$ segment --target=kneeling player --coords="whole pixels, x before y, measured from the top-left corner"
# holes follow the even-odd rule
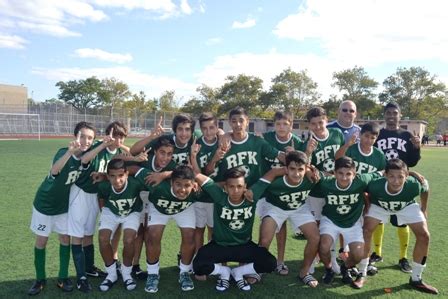
[[[193,170],[187,166],[177,166],[172,172],[170,180],[166,180],[154,187],[147,186],[150,196],[150,203],[149,210],[148,225],[145,236],[148,275],[145,290],[147,292],[154,293],[158,291],[159,277],[159,259],[161,251],[161,241],[165,227],[170,219],[174,219],[181,232],[181,254],[179,282],[183,291],[189,291],[194,289],[194,285],[189,273],[192,269],[191,261],[193,257],[195,246],[194,240],[195,220],[195,211],[192,205],[196,197],[193,191],[195,186]]]
[[[36,273],[36,280],[28,292],[29,295],[36,295],[44,288],[46,281],[45,265],[46,255],[46,246],[48,238],[52,231],[59,233],[60,246],[59,251],[60,262],[58,280],[58,287],[67,292],[73,290],[73,284],[68,277],[68,271],[70,256],[70,238],[67,234],[67,224],[70,188],[74,182],[78,179],[80,172],[79,167],[81,166],[80,155],[89,149],[93,142],[95,137],[95,129],[91,123],[81,122],[75,126],[74,134],[78,138],[74,141],[70,142],[68,148],[61,148],[54,157],[52,166],[49,174],[42,183],[37,192],[33,204],[33,211],[30,229],[36,234],[36,239],[34,251],[34,262]]]
[[[244,178],[246,172],[241,168],[233,168],[225,172],[225,191],[206,176],[199,173],[199,168],[194,165],[195,158],[192,150],[192,163],[196,173],[196,180],[214,201],[214,229],[212,241],[200,248],[193,262],[194,273],[198,275],[220,275],[216,289],[220,291],[226,291],[230,285],[229,281],[231,274],[240,290],[249,291],[251,287],[244,279],[244,275],[260,273],[270,273],[276,269],[276,259],[266,248],[258,246],[251,241],[256,202],[269,184],[269,180],[265,180],[269,173],[252,186],[253,202],[245,199],[246,186]],[[221,264],[232,261],[246,264],[232,269]]]
[[[363,266],[360,270],[365,271],[365,265],[367,264],[372,234],[376,227],[382,222],[386,222],[391,215],[396,215],[398,220],[399,225],[408,224],[414,234],[416,239],[413,256],[412,273],[409,282],[412,287],[427,293],[437,294],[438,290],[422,281],[422,273],[425,267],[429,248],[430,237],[427,222],[427,207],[429,195],[429,189],[427,184],[422,185],[414,178],[409,176],[408,167],[402,160],[396,159],[387,161],[385,178],[370,183],[368,187],[368,191],[370,195],[371,205],[365,218],[364,229],[364,236],[366,243],[364,255]],[[421,205],[417,204],[414,198],[420,194]]]
[[[309,205],[305,201],[310,191],[315,184],[305,177],[308,161],[307,155],[302,152],[293,151],[286,154],[286,175],[276,179],[272,183],[265,192],[266,201],[262,210],[262,222],[260,230],[260,240],[259,245],[268,249],[276,232],[278,232],[288,218],[291,222],[294,230],[300,229],[307,240],[307,243],[304,250],[304,260],[298,277],[306,284],[311,287],[316,287],[318,282],[308,271],[317,253],[319,244],[319,230]]]
[[[316,191],[323,195],[325,202],[322,212],[323,216],[320,225],[320,232],[321,238],[319,251],[321,259],[325,267],[325,274],[323,278],[324,283],[329,284],[332,282],[335,274],[331,266],[331,255],[330,250],[338,235],[342,235],[350,250],[348,259],[340,266],[343,282],[352,284],[354,283],[349,270],[361,261],[364,251],[364,241],[362,229],[362,214],[364,206],[364,198],[363,194],[367,188],[368,183],[374,179],[379,177],[379,173],[365,174],[356,174],[356,167],[354,161],[348,157],[343,157],[335,160],[335,177],[322,177]]]
[[[140,213],[142,209],[142,202],[139,196],[140,192],[145,189],[145,185],[138,180],[132,177],[128,177],[128,173],[124,161],[120,159],[112,159],[108,165],[107,170],[107,175],[108,181],[100,183],[98,187],[98,197],[103,206],[101,213],[99,228],[99,238],[100,252],[105,263],[107,274],[106,278],[98,288],[102,291],[108,291],[117,280],[117,264],[114,259],[111,238],[120,224],[122,225],[123,233],[123,262],[121,266],[121,273],[125,287],[128,291],[135,289],[136,284],[131,275],[134,250],[134,242],[140,222]]]

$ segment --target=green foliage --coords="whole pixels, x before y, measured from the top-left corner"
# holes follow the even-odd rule
[[[60,91],[58,98],[66,103],[71,105],[79,111],[82,112],[87,108],[94,107],[101,104],[101,95],[100,97],[102,86],[101,81],[95,77],[91,77],[83,80],[73,80],[66,82],[60,81],[56,83],[56,87],[58,87]]]
[[[127,84],[118,80],[115,78],[106,78],[101,81],[101,89],[99,95],[101,99],[101,104],[104,106],[110,107],[110,116],[112,119],[114,107],[122,105],[126,99],[127,99],[132,95]]]
[[[217,97],[218,90],[204,84],[199,87],[195,90],[198,92],[198,95],[193,97],[182,106],[181,111],[192,114],[197,116],[201,114],[202,112],[206,111],[211,112],[217,115],[220,104],[220,102]]]
[[[175,99],[175,91],[173,90],[169,90],[171,91],[166,91],[160,96],[159,101],[159,110],[164,111],[176,111],[179,109]]]

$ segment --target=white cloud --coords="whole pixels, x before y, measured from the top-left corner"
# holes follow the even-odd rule
[[[184,14],[189,15],[192,13],[192,9],[188,3],[188,1],[186,0],[181,0],[181,2],[180,6],[181,10]]]
[[[133,58],[131,54],[128,53],[124,54],[116,53],[112,53],[99,49],[85,48],[75,49],[75,55],[82,58],[92,58],[104,61],[114,62],[120,64],[132,61]]]
[[[248,17],[245,21],[242,22],[238,21],[234,21],[232,25],[232,29],[242,29],[254,27],[256,24],[256,20],[252,18]]]
[[[24,48],[27,41],[21,37],[16,35],[9,35],[0,33],[0,48],[22,49]]]
[[[306,40],[318,40],[327,57],[351,65],[373,66],[388,62],[412,60],[437,59],[448,62],[448,37],[444,28],[448,28],[448,11],[444,0],[433,0],[425,2],[414,0],[368,0],[364,1],[350,0],[333,1],[319,0],[309,0],[303,2],[299,9],[298,13],[290,15],[278,23],[274,31],[278,37],[292,39],[302,42]]]
[[[333,72],[344,69],[345,65],[318,56],[314,54],[291,54],[277,53],[274,49],[271,52],[263,54],[243,53],[232,55],[226,55],[217,57],[212,64],[208,65],[199,73],[195,75],[199,84],[203,83],[215,87],[219,87],[225,82],[225,78],[230,75],[245,74],[260,77],[263,81],[264,89],[268,89],[271,85],[271,80],[285,69],[289,67],[295,71],[308,70],[308,74],[314,81],[318,83],[318,90],[322,95],[322,99],[327,100],[330,94],[337,94],[337,90],[331,87],[332,78]]]
[[[59,68],[55,69],[41,68],[32,68],[32,74],[44,77],[48,80],[57,81],[63,81],[84,79],[93,76],[95,76],[100,79],[114,77],[128,84],[130,88],[133,92],[144,91],[148,96],[153,97],[160,96],[165,90],[175,90],[177,96],[183,96],[185,100],[190,96],[195,94],[196,84],[188,83],[175,78],[154,75],[141,72],[128,67],[116,67],[94,68]]]
[[[215,38],[211,38],[206,41],[206,45],[209,46],[210,46],[222,43],[223,39],[219,37],[213,37]]]

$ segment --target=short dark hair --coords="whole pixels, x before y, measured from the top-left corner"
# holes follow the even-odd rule
[[[235,167],[230,169],[225,172],[224,177],[226,180],[229,179],[238,178],[243,177],[244,178],[246,174],[246,171],[241,167]]]
[[[113,136],[127,137],[128,131],[125,125],[120,121],[113,121],[107,126],[105,132],[108,136],[113,128]]]
[[[274,115],[274,122],[278,120],[280,120],[284,119],[288,121],[292,124],[294,119],[293,113],[289,111],[276,111]]]
[[[306,114],[306,118],[308,121],[309,122],[312,118],[317,117],[324,116],[326,117],[327,115],[325,109],[321,107],[314,107],[310,109],[309,109]]]
[[[384,106],[384,113],[387,109],[392,108],[396,109],[401,112],[401,109],[398,103],[393,101],[389,102]]]
[[[248,115],[246,111],[243,107],[238,106],[234,108],[229,112],[229,119],[234,115],[243,115],[247,117],[248,117]]]
[[[95,136],[96,134],[96,130],[95,126],[91,123],[90,122],[80,121],[82,122],[77,123],[74,129],[74,136],[77,136],[79,131],[84,128],[92,130],[94,133]]]
[[[156,139],[154,146],[154,151],[158,150],[160,147],[165,146],[171,147],[174,148],[175,146],[174,140],[172,139],[172,135],[163,135]]]
[[[335,171],[341,168],[345,168],[356,169],[356,165],[353,159],[349,157],[345,156],[344,156],[340,158],[338,158],[335,162]]]
[[[195,123],[195,121],[192,116],[191,116],[187,114],[181,113],[182,114],[178,114],[173,118],[172,123],[172,129],[175,134],[177,129],[178,125],[184,123],[189,123],[192,132],[194,131]]]
[[[377,123],[373,122],[366,122],[361,128],[361,134],[366,133],[364,132],[369,132],[374,135],[376,135],[378,136],[380,131],[380,127]]]
[[[216,116],[213,113],[209,112],[203,112],[199,117],[199,125],[201,126],[203,122],[212,120],[216,126],[218,125],[218,121]]]
[[[396,158],[392,159],[391,159],[386,162],[385,171],[387,174],[389,171],[390,170],[406,170],[404,171],[408,172],[408,167],[406,163],[403,160]]]
[[[194,181],[195,180],[195,176],[193,171],[191,167],[184,165],[178,165],[172,172],[171,176],[171,180],[173,181],[177,179],[185,179]]]
[[[304,153],[301,151],[292,151],[288,153],[287,152],[285,159],[285,163],[287,167],[291,162],[294,162],[300,165],[304,165],[308,164],[308,156]]]
[[[109,175],[109,171],[112,170],[117,170],[122,169],[126,171],[127,170],[125,161],[121,159],[112,159],[108,164],[107,168],[107,172]]]

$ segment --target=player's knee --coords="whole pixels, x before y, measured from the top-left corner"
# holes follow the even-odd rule
[[[70,245],[70,236],[69,236],[65,234],[64,235],[60,234],[62,235],[59,235],[59,240],[61,244],[66,246],[69,245]]]
[[[100,246],[101,245],[103,246],[110,243],[110,235],[107,233],[102,232],[100,231],[98,239],[99,239]]]
[[[422,231],[417,234],[416,233],[416,238],[420,241],[426,244],[429,244],[430,238],[430,234],[428,230],[422,230]]]
[[[320,235],[318,234],[313,234],[308,236],[307,237],[307,241],[310,245],[315,246],[319,246],[320,239]]]
[[[207,275],[213,272],[214,266],[214,264],[208,261],[203,260],[201,257],[196,256],[193,261],[193,269],[196,275]]]
[[[275,257],[265,248],[261,247],[260,246],[254,257],[254,268],[257,273],[269,273],[275,270],[277,266],[277,261]]]

